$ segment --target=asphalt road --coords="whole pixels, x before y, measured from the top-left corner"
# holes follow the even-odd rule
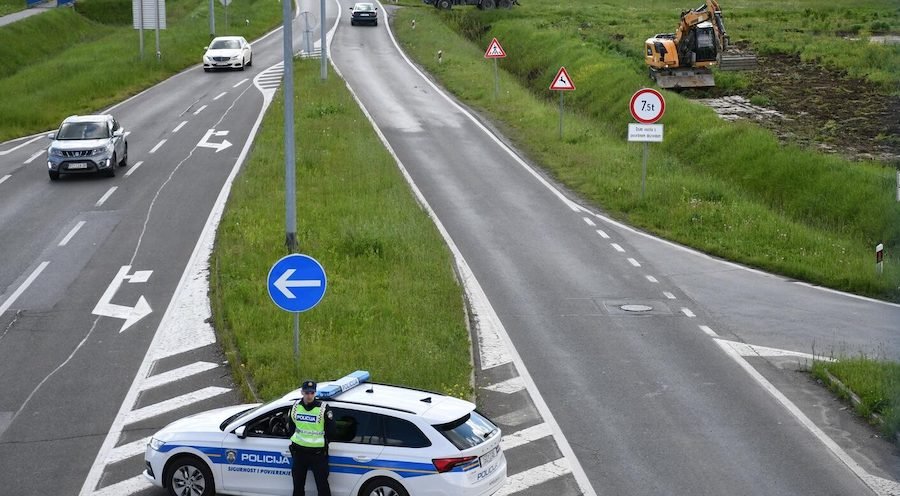
[[[507,445],[511,482],[504,494],[868,494],[872,486],[780,401],[750,369],[796,400],[802,396],[761,347],[742,355],[730,342],[804,353],[835,347],[883,351],[888,357],[900,358],[899,307],[811,288],[713,260],[615,224],[545,177],[445,96],[400,56],[385,25],[352,27],[342,15],[331,48],[335,62],[435,215],[473,279],[466,283],[481,323],[514,345],[495,359],[479,337],[479,406],[491,413],[514,443]],[[4,491],[13,494],[158,494],[141,481],[143,442],[156,428],[189,413],[240,401],[218,347],[204,323],[204,251],[210,245],[208,226],[221,207],[222,196],[275,80],[253,77],[277,74],[282,40],[277,33],[254,43],[254,66],[246,71],[208,74],[191,69],[116,107],[113,111],[129,132],[129,166],[112,179],[78,177],[49,182],[41,153],[48,141],[26,139],[0,147],[0,387],[0,467]],[[868,473],[885,480],[900,478],[900,465],[877,448],[842,442]],[[123,330],[122,307],[135,307],[142,296],[153,311]],[[826,432],[834,438],[849,432],[833,422]],[[545,460],[558,477],[546,476],[537,460]],[[523,386],[506,390],[497,385],[518,380]]]

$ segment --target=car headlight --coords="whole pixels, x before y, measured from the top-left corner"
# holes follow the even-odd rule
[[[104,147],[99,147],[94,149],[91,151],[91,155],[102,155],[108,153],[110,150],[108,146],[102,146]]]
[[[53,148],[49,148],[48,153],[48,155],[57,157],[61,157],[63,152],[59,149]]]
[[[237,60],[239,57],[239,55],[235,55],[231,57],[231,60]]]
[[[166,443],[154,437],[151,437],[150,441],[148,442],[148,446],[152,449],[156,451],[159,451],[164,445]]]

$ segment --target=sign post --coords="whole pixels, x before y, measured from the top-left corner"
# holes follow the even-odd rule
[[[645,88],[638,91],[632,96],[629,107],[632,117],[641,124],[629,124],[628,141],[640,141],[644,142],[643,149],[641,186],[641,199],[644,199],[647,168],[647,162],[649,150],[648,142],[663,142],[663,124],[653,124],[661,118],[665,110],[665,102],[663,96],[654,89]]]
[[[306,255],[295,253],[284,257],[275,263],[269,271],[267,279],[267,286],[270,297],[276,305],[286,311],[294,313],[294,352],[295,362],[299,365],[299,313],[309,310],[318,304],[324,295],[327,284],[325,272],[320,263],[313,258]]]
[[[883,244],[879,243],[875,248],[876,260],[876,270],[879,275],[883,273]]]
[[[571,91],[576,89],[574,83],[569,76],[564,66],[562,66],[557,73],[549,89],[556,91],[560,91],[559,118],[559,136],[562,140],[563,132],[563,108],[564,98],[563,96],[565,91]]]
[[[231,2],[231,0],[219,0],[220,2],[224,7],[224,15],[225,29],[227,33],[228,27],[228,17],[227,13],[228,11],[228,7]]]
[[[484,57],[489,59],[493,59],[494,63],[494,79],[495,83],[494,88],[494,99],[498,99],[499,89],[499,84],[498,61],[499,58],[505,58],[506,54],[496,38],[493,38],[486,51]]]

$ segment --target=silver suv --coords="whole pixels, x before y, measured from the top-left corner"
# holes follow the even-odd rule
[[[86,116],[71,116],[65,119],[57,131],[48,135],[49,139],[53,140],[47,151],[49,176],[51,180],[58,180],[61,174],[102,173],[110,177],[115,176],[117,165],[123,167],[127,165],[128,149],[125,131],[112,115],[88,115]]]

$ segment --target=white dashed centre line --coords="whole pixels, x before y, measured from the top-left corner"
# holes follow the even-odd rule
[[[615,243],[611,243],[611,246],[618,252],[625,252],[624,248],[622,248],[619,244]]]
[[[138,161],[140,162],[135,163],[125,175],[125,178],[129,176],[135,171],[145,162],[142,161]]]
[[[3,314],[32,283],[49,264],[49,261],[43,261],[32,273],[12,294],[7,300],[0,305],[0,314]]]
[[[586,224],[593,227],[597,225],[591,219],[587,217],[583,217],[583,221],[584,220]]]
[[[700,325],[699,327],[703,332],[712,337],[719,337],[718,334],[709,327],[705,325]]]
[[[173,129],[172,133],[177,133],[181,128],[187,124],[187,121],[182,121],[180,124]]]
[[[676,299],[675,295],[673,293],[669,292],[665,291],[667,292],[663,292],[664,296],[668,299]]]
[[[646,276],[645,276],[648,281],[652,283],[658,283],[658,281],[654,276],[648,275]]]
[[[41,150],[33,155],[24,162],[24,164],[29,164],[33,161],[40,156],[45,153],[45,150]]]
[[[195,111],[193,115],[197,115],[205,109],[207,108],[207,105],[203,105]]]
[[[0,185],[12,176],[8,174],[1,177],[0,178]]]
[[[241,85],[248,81],[247,77],[234,85],[233,88],[236,88]]]
[[[641,265],[636,259],[632,258],[629,258],[627,259],[630,264],[635,267],[641,267]]]
[[[65,246],[75,235],[86,222],[87,221],[79,221],[70,231],[60,242],[57,246]]]
[[[98,207],[102,206],[105,202],[117,189],[118,188],[114,186],[109,189],[100,199],[94,206]]]
[[[609,239],[609,235],[603,231],[598,229],[597,231],[596,229],[597,234],[601,236],[604,239]]]
[[[151,154],[152,154],[156,152],[167,140],[165,139],[163,139],[148,152]]]
[[[223,92],[221,93],[212,99],[215,101],[219,99],[227,94],[227,92]]]
[[[689,309],[685,307],[686,308],[681,308],[682,313],[688,317],[692,318],[695,317],[695,314]]]

